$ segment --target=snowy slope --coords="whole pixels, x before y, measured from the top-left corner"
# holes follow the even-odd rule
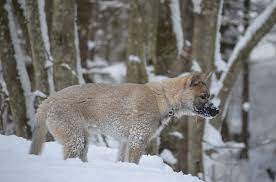
[[[172,169],[163,163],[162,159],[156,156],[143,156],[142,160],[139,165],[127,163],[115,163],[116,150],[104,147],[90,146],[88,157],[89,163],[83,163],[78,159],[62,160],[62,154],[61,146],[55,142],[50,142],[46,144],[42,156],[36,156],[27,154],[30,145],[30,141],[14,136],[6,136],[0,135],[0,182],[18,182],[22,181],[27,182],[50,182],[55,181],[60,182],[64,181],[69,182],[117,182],[131,181],[132,182],[139,182],[143,181],[156,182],[201,182],[198,178],[180,173],[173,172]]]

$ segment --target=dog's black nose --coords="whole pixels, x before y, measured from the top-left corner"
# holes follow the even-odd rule
[[[206,104],[206,106],[207,110],[211,117],[212,116],[213,117],[217,115],[219,112],[218,108],[216,106],[215,107],[213,103],[210,102]]]
[[[217,115],[218,113],[219,115],[219,110],[216,108],[212,108],[210,111],[210,115],[213,117]]]

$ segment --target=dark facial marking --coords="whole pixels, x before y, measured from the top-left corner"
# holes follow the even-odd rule
[[[198,85],[194,87],[195,93],[195,97],[193,105],[194,105],[194,112],[199,115],[203,117],[212,117],[216,116],[219,112],[219,111],[210,101],[210,96],[209,91],[207,86],[204,82],[200,81]]]

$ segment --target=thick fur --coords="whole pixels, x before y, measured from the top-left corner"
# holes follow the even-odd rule
[[[192,85],[196,78],[192,75],[181,77],[168,79],[161,82],[156,82],[145,84],[131,84],[131,83],[116,85],[96,84],[76,85],[64,89],[51,96],[42,103],[39,108],[36,116],[37,124],[30,151],[31,154],[40,154],[45,137],[47,128],[57,141],[63,145],[64,149],[64,159],[78,157],[83,161],[87,161],[88,141],[90,133],[100,133],[114,137],[122,143],[117,160],[138,163],[150,138],[158,128],[160,123],[171,109],[173,107],[176,111],[177,116],[185,115],[193,115],[193,103],[196,96],[209,89],[204,85],[194,87]]]

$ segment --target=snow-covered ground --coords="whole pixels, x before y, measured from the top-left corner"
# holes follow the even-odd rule
[[[173,171],[170,167],[163,163],[162,158],[155,156],[143,156],[143,157],[139,165],[127,163],[114,162],[116,157],[116,149],[114,149],[103,147],[91,146],[88,155],[89,163],[84,163],[77,159],[71,159],[64,161],[62,158],[62,152],[61,145],[55,142],[48,142],[45,146],[42,156],[29,155],[28,152],[30,141],[14,136],[6,136],[0,135],[0,182],[33,182],[51,182],[55,181],[60,182],[64,181],[69,182],[122,182],[126,181],[139,182],[181,182],[202,182],[198,178],[189,175],[185,175],[181,172],[177,173]]]

